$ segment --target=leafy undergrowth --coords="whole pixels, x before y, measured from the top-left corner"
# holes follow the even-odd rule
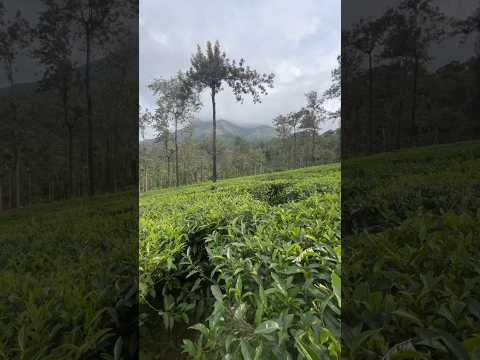
[[[120,359],[120,354],[127,360],[136,350],[134,331],[130,329],[135,326],[138,301],[137,269],[138,263],[134,255],[138,249],[137,237],[136,196],[130,192],[114,195],[102,196],[89,200],[82,199],[53,204],[38,205],[33,208],[7,212],[0,219],[0,359]]]
[[[340,357],[340,304],[341,290],[340,267],[340,173],[338,164],[264,175],[221,181],[215,185],[205,184],[151,192],[140,198],[140,296],[142,319],[140,340],[143,359],[181,359],[335,359]]]
[[[427,147],[372,157],[342,163],[342,211],[345,221],[342,225],[344,258],[343,269],[342,340],[342,358],[349,359],[480,359],[480,142]]]

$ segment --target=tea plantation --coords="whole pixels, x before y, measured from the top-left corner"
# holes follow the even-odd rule
[[[343,248],[342,359],[480,359],[480,142],[470,142],[413,149],[342,162],[342,244]]]
[[[340,166],[336,164],[222,181],[150,192],[140,197],[139,220],[137,216],[137,196],[125,193],[44,205],[2,214],[0,225],[0,359],[128,359],[128,352],[136,350],[137,308],[139,300],[141,359],[267,359],[480,359],[480,142],[419,148],[346,161],[342,165],[342,223],[340,217]]]
[[[123,193],[117,195],[99,196],[91,200],[78,199],[60,203],[40,205],[3,214],[0,218],[0,359],[50,360],[65,359],[119,359],[122,352],[124,359],[137,348],[135,334],[138,299],[137,286],[138,263],[136,254],[138,250],[137,197],[134,193]]]
[[[222,181],[215,185],[205,184],[147,193],[140,200],[140,295],[142,318],[140,339],[143,359],[329,359],[339,358],[340,354],[341,251],[340,240],[340,168],[338,164]]]

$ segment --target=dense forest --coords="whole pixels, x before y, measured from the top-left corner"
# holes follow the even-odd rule
[[[218,138],[219,178],[228,178],[246,175],[255,175],[285,169],[338,161],[340,156],[340,130],[329,130],[319,135],[315,149],[315,159],[311,162],[311,136],[304,132],[297,133],[296,137],[282,138],[278,137],[273,127],[261,127],[264,133],[252,135],[225,131]],[[211,135],[198,131],[207,127],[210,133],[211,123],[204,121],[194,121],[189,127],[182,129],[179,144],[179,184],[187,184],[205,181],[211,178]],[[140,144],[140,187],[141,191],[162,187],[172,186],[175,182],[174,156],[175,152],[172,137],[167,144],[161,139],[142,140]],[[218,122],[220,130],[231,127],[244,129],[224,120]]]
[[[137,23],[138,3],[121,1],[86,2],[81,0],[41,0],[36,16],[26,16],[9,1],[9,8],[0,1],[0,46],[1,82],[7,86],[0,88],[0,143],[0,210],[27,206],[36,202],[57,200],[125,189],[137,183],[138,145],[138,129],[136,120],[138,109],[138,58]],[[31,74],[27,81],[24,74]]]
[[[341,113],[327,111],[325,101],[340,97],[338,68],[332,71],[333,85],[321,94],[312,90],[305,94],[305,105],[300,109],[276,116],[272,121],[272,126],[257,127],[268,134],[257,133],[255,137],[247,137],[232,133],[227,136],[221,136],[225,129],[218,128],[215,97],[223,88],[224,83],[232,89],[237,101],[243,101],[244,95],[250,95],[255,103],[261,102],[260,95],[267,95],[267,88],[273,88],[275,74],[260,74],[246,65],[243,59],[237,62],[227,58],[218,41],[214,44],[207,42],[205,54],[199,45],[191,61],[192,67],[186,72],[180,71],[169,80],[155,78],[149,86],[156,97],[156,108],[152,110],[139,108],[139,125],[142,134],[147,126],[153,128],[156,138],[140,143],[140,175],[139,187],[140,191],[147,191],[153,188],[194,183],[209,180],[259,174],[275,171],[316,165],[336,161],[340,158],[340,130],[322,132],[322,127],[327,121],[338,119]],[[194,119],[200,108],[205,105],[199,101],[201,92],[208,88],[212,99],[212,126],[201,136],[195,136],[200,122]],[[224,121],[223,126],[228,128],[236,125]]]
[[[355,14],[345,18],[342,28],[341,84],[342,90],[342,153],[344,157],[392,150],[407,147],[442,143],[477,138],[480,133],[479,118],[480,71],[478,47],[474,50],[480,31],[480,8],[464,20],[446,15],[434,0],[401,0],[396,6],[388,8],[380,17],[361,19]]]

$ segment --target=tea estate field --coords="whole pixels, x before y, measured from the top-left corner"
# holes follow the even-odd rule
[[[340,356],[341,253],[340,236],[340,165],[335,164],[264,175],[221,181],[215,185],[205,184],[151,192],[140,197],[140,257],[141,359],[334,359]]]
[[[98,196],[92,199],[78,199],[55,203],[36,205],[31,208],[4,212],[0,218],[0,359],[10,360],[107,359],[130,359],[138,348],[136,329],[138,309],[138,197],[136,191]]]
[[[3,213],[0,220],[0,359],[135,359],[138,299],[140,303],[140,346],[142,359],[400,359],[480,359],[480,142],[411,149],[342,163],[342,203],[340,199],[340,166],[336,164],[245,178],[151,192],[141,196],[139,210],[137,193],[131,192],[43,205]]]
[[[342,359],[464,359],[480,359],[480,142],[465,142],[405,150],[342,162],[342,248],[343,252],[342,275]]]

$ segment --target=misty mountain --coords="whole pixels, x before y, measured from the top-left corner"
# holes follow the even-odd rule
[[[227,120],[221,119],[217,121],[217,139],[218,139],[225,143],[232,143],[237,137],[252,143],[257,143],[263,141],[267,141],[271,140],[277,136],[274,128],[268,125],[246,126],[235,124]],[[195,120],[189,129],[183,129],[179,130],[179,135],[180,139],[189,136],[196,140],[200,140],[209,136],[212,132],[212,122],[205,120]],[[154,142],[154,139],[145,139],[143,143],[148,144]]]
[[[278,137],[275,130],[272,126],[265,125],[249,126],[242,126],[231,122],[227,120],[222,119],[217,121],[217,139],[227,144],[232,144],[237,137],[252,143],[267,142]],[[179,133],[180,138],[191,135],[196,140],[200,140],[211,134],[212,129],[212,125],[211,121],[201,120],[195,120],[192,124],[191,130],[180,130]],[[319,142],[331,143],[334,144],[339,143],[340,133],[340,129],[326,131],[319,135]],[[155,143],[155,139],[145,139],[140,142],[147,145]],[[302,136],[301,132],[298,132],[298,136]]]
[[[248,126],[244,126],[236,124],[224,119],[217,120],[217,137],[221,138],[225,141],[233,140],[236,138],[241,138],[250,142],[267,141],[277,136],[274,128],[268,125]],[[204,120],[197,120],[192,123],[191,134],[194,139],[201,139],[208,136],[212,131],[212,122]],[[187,131],[181,131],[181,136],[187,135]]]

